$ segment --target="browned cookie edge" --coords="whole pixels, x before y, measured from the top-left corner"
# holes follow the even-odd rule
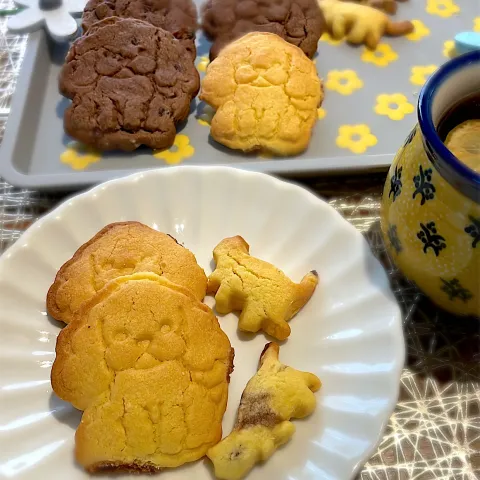
[[[54,281],[47,292],[46,301],[46,305],[47,313],[56,320],[66,323],[69,323],[63,319],[60,311],[56,303],[56,296],[58,289],[64,280],[63,276],[66,270],[79,259],[85,250],[113,229],[129,225],[136,225],[154,230],[142,223],[137,221],[127,221],[125,222],[115,222],[107,225],[103,228],[89,240],[78,248],[70,259],[61,266],[56,275]]]

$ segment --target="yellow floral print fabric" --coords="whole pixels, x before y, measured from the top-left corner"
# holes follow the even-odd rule
[[[448,40],[444,42],[443,49],[443,56],[447,58],[452,58],[456,55],[455,42],[452,40]]]
[[[406,36],[407,39],[414,42],[417,42],[430,35],[431,34],[430,30],[422,21],[417,19],[413,19],[412,22],[415,28],[413,32],[407,35]]]
[[[209,58],[206,56],[201,56],[197,64],[197,69],[201,72],[205,72],[207,67],[210,62],[209,63]]]
[[[376,136],[372,134],[368,125],[362,124],[357,125],[342,125],[339,129],[336,141],[337,146],[341,148],[350,150],[353,153],[360,154],[366,152],[367,149],[377,144],[377,140]]]
[[[65,150],[60,157],[61,162],[69,166],[73,169],[78,171],[85,170],[90,165],[98,162],[101,158],[101,153],[91,148],[81,144],[78,142],[70,142]]]
[[[476,32],[480,32],[480,16],[474,19],[474,25],[473,30]]]
[[[461,8],[452,0],[427,0],[426,11],[427,13],[438,16],[443,18],[447,18],[459,13]]]
[[[403,119],[405,115],[413,113],[415,109],[413,104],[409,102],[406,96],[400,93],[395,93],[393,94],[380,94],[377,98],[377,102],[375,107],[375,111],[378,115],[382,115],[386,116],[392,120],[398,121]]]
[[[425,84],[428,79],[438,68],[436,65],[428,65],[424,66],[413,66],[411,70],[410,82],[415,85],[422,86]]]
[[[324,108],[320,107],[322,108],[318,108],[317,111],[318,120],[321,120],[325,118],[327,114],[327,112]]]
[[[156,151],[153,155],[155,158],[164,160],[168,164],[172,165],[180,163],[184,160],[193,156],[195,151],[194,147],[190,145],[190,141],[188,136],[181,134],[177,134],[175,138],[174,145],[170,149],[161,151]]]
[[[361,56],[361,60],[366,63],[371,63],[379,67],[386,67],[398,59],[398,55],[396,51],[388,44],[384,43],[380,43],[374,51],[370,50],[365,47]]]
[[[333,70],[328,73],[327,78],[325,83],[325,87],[330,90],[336,91],[342,95],[351,95],[355,91],[362,88],[364,84],[362,80],[358,76],[356,72],[352,70]]]
[[[320,41],[323,42],[330,44],[328,45],[336,46],[342,44],[344,41],[344,39],[336,39],[331,36],[328,32],[324,32],[320,38]]]

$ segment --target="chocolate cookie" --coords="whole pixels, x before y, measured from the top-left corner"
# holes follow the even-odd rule
[[[168,32],[140,20],[110,17],[91,26],[85,35],[76,40],[71,47],[60,75],[59,86],[62,94],[73,100],[71,106],[65,111],[64,126],[66,133],[84,143],[101,150],[121,149],[129,152],[143,145],[156,149],[168,148],[173,144],[176,133],[175,125],[188,117],[191,99],[199,92],[199,76],[189,52]]]
[[[197,10],[195,4],[190,0],[89,0],[85,7],[82,19],[82,26],[84,33],[92,24],[109,17],[115,16],[123,18],[133,18],[145,21],[155,26],[170,32],[183,44],[186,49],[192,53],[192,57],[196,57],[195,38],[195,32],[197,28]]]
[[[275,33],[288,42],[300,47],[308,57],[312,58],[316,51],[318,41],[325,28],[324,18],[316,0],[208,0],[203,9],[202,18],[203,28],[206,34],[214,42],[210,51],[210,58],[214,59],[225,45],[245,34],[253,31]]]

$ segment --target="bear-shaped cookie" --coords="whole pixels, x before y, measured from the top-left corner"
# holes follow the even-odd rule
[[[314,271],[307,273],[299,284],[294,283],[281,271],[271,264],[249,255],[249,246],[245,240],[239,236],[223,239],[215,248],[213,254],[216,265],[214,272],[208,277],[207,293],[215,293],[216,309],[219,313],[224,314],[234,311],[242,311],[238,326],[241,331],[256,332],[261,329],[278,340],[285,340],[290,334],[291,330],[288,321],[305,305],[312,295],[318,283],[318,274]]]
[[[211,309],[197,300],[189,290],[153,273],[138,273],[113,279],[89,301],[82,306],[72,321],[59,334],[51,377],[53,390],[61,398],[84,412],[76,434],[76,460],[89,472],[114,469],[152,472],[167,467],[173,467],[202,458],[207,450],[221,439],[222,421],[227,401],[229,376],[232,370],[233,350]]]
[[[364,44],[370,49],[374,50],[377,46],[384,34],[391,36],[402,36],[411,33],[414,29],[414,25],[409,21],[393,22],[386,14],[379,10],[370,6],[335,0],[319,0],[319,4],[324,14],[328,29],[331,34],[334,38],[339,39],[346,37],[347,41],[353,44]]]
[[[198,300],[203,300],[206,292],[207,279],[203,270],[197,263],[194,254],[180,244],[172,237],[138,222],[130,221],[109,224],[76,251],[72,258],[61,267],[47,295],[47,311],[55,319],[69,323],[82,304],[90,299],[109,281],[117,277],[138,272],[152,272],[165,277],[173,282],[190,289]]]
[[[253,32],[246,35],[225,47],[214,61],[209,64],[202,86],[200,99],[211,105],[216,111],[211,124],[211,135],[218,142],[230,148],[245,151],[259,150],[281,156],[298,154],[307,148],[317,116],[317,108],[323,99],[323,89],[314,64],[300,49],[272,33]]]
[[[299,47],[310,59],[314,56],[317,50],[318,41],[325,29],[324,19],[316,0],[207,0],[202,6],[202,28],[206,35],[212,42],[210,53],[210,60],[215,59],[223,48],[233,41],[250,32],[267,32],[278,35],[288,42]]]
[[[311,414],[315,409],[316,401],[314,394],[321,386],[319,378],[311,373],[299,371],[283,364],[279,360],[279,345],[270,342],[265,348],[260,359],[260,368],[248,383],[242,395],[233,431],[219,443],[210,449],[206,454],[214,464],[216,478],[227,480],[238,480],[244,477],[256,464],[269,458],[279,446],[289,441],[295,431],[295,426],[289,420],[293,418],[303,418]]]
[[[198,94],[200,79],[192,58],[192,53],[171,33],[143,20],[110,16],[96,22],[72,43],[59,74],[59,88],[62,95],[73,101],[64,111],[64,129],[66,134],[84,144],[100,151],[122,150],[131,152],[143,145],[153,149],[165,149],[173,146],[179,124],[188,118],[192,99]],[[120,10],[124,10],[133,2],[126,0]],[[112,2],[108,1],[101,4],[105,8],[112,8]],[[160,3],[156,1],[145,4],[145,8],[152,10],[152,3]]]

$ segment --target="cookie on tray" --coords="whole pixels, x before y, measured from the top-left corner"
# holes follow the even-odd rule
[[[314,64],[299,48],[287,42],[275,34],[254,32],[246,35],[227,46],[213,62],[209,64],[202,85],[200,98],[217,110],[211,122],[211,135],[218,142],[230,148],[245,151],[261,151],[279,156],[295,155],[307,149],[317,117],[317,110],[323,99],[323,89]]]
[[[281,271],[273,265],[249,255],[249,246],[241,236],[223,239],[214,249],[213,254],[216,265],[214,272],[208,277],[208,292],[215,294],[216,309],[219,313],[224,314],[234,311],[241,311],[238,327],[241,331],[256,332],[261,329],[278,340],[285,340],[290,334],[291,329],[287,322],[306,304],[313,294],[318,283],[318,274],[314,271],[307,273],[299,284],[294,283]]]
[[[89,0],[84,9],[82,20],[82,27],[84,32],[95,23],[106,18],[114,16],[125,18],[133,18],[145,21],[155,26],[170,32],[178,39],[191,54],[194,59],[196,55],[195,40],[195,34],[197,27],[197,10],[195,5],[192,0]]]
[[[226,480],[240,480],[258,463],[268,460],[278,447],[289,441],[295,431],[295,427],[290,418],[303,418],[311,414],[317,405],[314,393],[322,386],[318,377],[311,373],[296,370],[279,362],[279,346],[273,342],[265,346],[260,359],[260,365],[258,371],[249,381],[242,395],[233,432],[208,451],[207,455],[213,463],[216,478]]]
[[[211,309],[197,300],[189,290],[153,273],[139,273],[114,279],[81,308],[74,320],[59,333],[51,376],[53,390],[59,397],[84,412],[75,436],[75,455],[78,462],[89,472],[109,470],[152,472],[194,461],[204,456],[207,450],[221,439],[223,417],[227,403],[229,378],[233,368],[233,350]]]
[[[47,295],[47,312],[54,318],[68,324],[82,305],[89,300],[111,280],[121,276],[138,272],[152,272],[162,276],[177,284],[189,289],[198,300],[203,300],[206,292],[207,279],[203,270],[197,263],[194,254],[176,242],[173,237],[150,228],[138,222],[123,222],[109,224],[76,251],[72,258],[61,267]]]
[[[397,2],[404,2],[408,0],[340,0],[347,2],[358,3],[372,7],[377,9],[382,10],[389,14],[395,14],[397,11]]]
[[[376,49],[383,35],[396,36],[403,36],[413,32],[414,26],[412,22],[408,21],[393,21],[388,15],[381,11],[370,6],[335,0],[319,0],[319,4],[324,14],[329,32],[335,39],[341,39],[345,37],[348,42],[356,45],[363,44],[372,50]]]
[[[73,101],[64,113],[64,127],[67,134],[76,139],[99,150],[116,150],[132,151],[142,145],[155,149],[169,148],[174,142],[177,124],[188,116],[192,99],[199,91],[199,76],[190,54],[172,34],[141,20],[109,17],[91,26],[85,34],[74,42],[69,51],[60,75],[59,85],[62,94]]]
[[[308,57],[312,58],[317,50],[317,43],[325,28],[324,19],[316,0],[208,0],[203,8],[202,17],[202,25],[206,34],[213,42],[210,52],[210,58],[214,60],[223,47],[245,34],[256,31],[273,33],[278,35],[288,42],[301,48]]]

